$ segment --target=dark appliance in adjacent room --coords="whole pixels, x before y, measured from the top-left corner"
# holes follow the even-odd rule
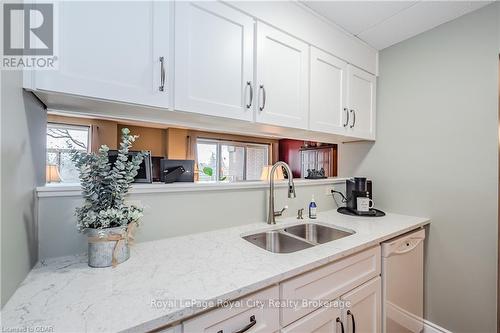
[[[151,152],[147,151],[142,162],[139,167],[138,172],[134,179],[134,183],[152,183],[152,167]],[[116,162],[118,155],[118,150],[108,150],[108,158],[112,165]],[[129,161],[133,157],[142,152],[136,151],[129,151],[128,155]]]
[[[166,159],[162,159],[161,162],[160,173],[161,171],[161,181],[165,183],[182,182],[194,182],[194,160],[180,160]]]

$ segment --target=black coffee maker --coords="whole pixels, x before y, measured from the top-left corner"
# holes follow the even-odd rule
[[[367,179],[366,177],[353,177],[355,178],[346,180],[346,200],[347,198],[346,206],[348,209],[359,214],[357,207],[357,197],[367,197],[372,199],[372,181]]]
[[[342,202],[347,205],[344,207],[338,207],[337,212],[347,215],[357,216],[376,217],[380,217],[385,216],[384,212],[380,210],[375,208],[371,208],[367,211],[359,211],[357,208],[357,198],[362,197],[366,197],[372,200],[372,181],[364,177],[354,177],[354,178],[346,180],[346,195],[338,191],[332,190],[332,195],[338,194],[342,196]]]

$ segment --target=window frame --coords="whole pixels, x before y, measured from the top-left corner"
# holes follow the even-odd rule
[[[233,181],[233,183],[250,181],[259,181],[257,180],[247,180],[247,161],[248,155],[247,151],[248,147],[262,148],[266,148],[266,165],[270,164],[269,163],[272,144],[239,141],[235,141],[220,139],[207,138],[201,137],[196,137],[196,150],[199,143],[216,145],[216,168],[215,172],[216,182],[225,182],[220,180],[221,176],[221,150],[222,152],[221,146],[226,145],[240,147],[244,148],[243,179],[238,181]],[[196,159],[196,164],[199,165],[198,156]]]
[[[53,122],[47,122],[47,130],[50,128],[64,129],[73,130],[80,130],[84,128],[87,129],[87,152],[90,152],[92,143],[91,141],[92,137],[91,133],[92,131],[92,126],[88,125],[82,125],[68,124]],[[55,150],[57,150],[54,148],[50,148],[46,147],[47,151],[50,149]],[[62,150],[69,151],[72,149],[59,149]],[[83,151],[85,150],[81,149],[79,150]]]
[[[47,122],[46,132],[51,128],[57,129],[76,130],[81,130],[85,129],[87,132],[87,150],[81,149],[75,149],[78,151],[85,152],[89,153],[91,150],[92,126],[88,125],[81,125],[69,124],[54,122]],[[46,144],[46,151],[45,155],[46,159],[46,166],[54,164],[49,164],[48,157],[49,153],[53,153],[57,155],[57,165],[59,173],[61,173],[61,158],[60,153],[66,153],[71,152],[72,149],[68,148],[49,148]],[[47,140],[48,133],[46,133],[46,140]],[[64,182],[64,180],[61,181]]]

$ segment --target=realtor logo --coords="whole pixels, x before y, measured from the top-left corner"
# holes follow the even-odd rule
[[[54,54],[54,4],[48,3],[3,3],[3,48],[2,69],[54,69],[54,63],[57,59]]]
[[[53,55],[53,4],[15,4],[4,4],[3,18],[4,24],[4,55]],[[18,31],[20,26],[23,31]]]

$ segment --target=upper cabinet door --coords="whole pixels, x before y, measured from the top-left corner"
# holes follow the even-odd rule
[[[375,102],[376,96],[376,77],[364,71],[350,65],[348,67],[348,93],[349,121],[348,130],[350,136],[354,136],[363,139],[375,139],[376,115],[376,106]]]
[[[308,129],[308,100],[309,48],[307,44],[265,24],[257,22],[257,81],[258,100],[256,114],[257,122],[287,127]]]
[[[245,120],[253,120],[252,106],[255,102],[253,78],[254,19],[219,2],[176,2],[175,47],[176,60],[175,69],[175,108],[179,110]]]
[[[310,86],[310,130],[332,133],[345,134],[345,130],[347,126],[347,95],[346,91],[347,83],[347,63],[333,56],[314,47],[311,47]]]
[[[171,11],[171,4],[167,2],[139,1],[106,2],[94,1],[62,1],[58,3],[59,44],[58,71],[38,71],[35,76],[35,88],[102,99],[162,107],[168,107],[170,99],[170,87],[168,81],[171,73],[168,69],[173,62],[169,54]]]

